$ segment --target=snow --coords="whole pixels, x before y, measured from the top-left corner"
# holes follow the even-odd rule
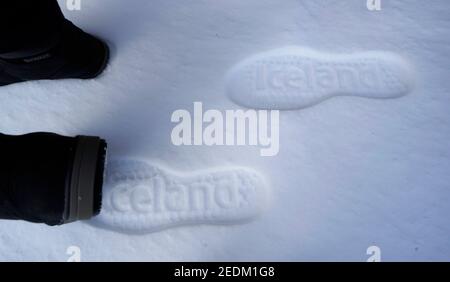
[[[267,207],[269,200],[269,194],[264,177],[257,172],[246,168],[222,169],[211,169],[200,171],[190,171],[186,173],[181,173],[140,160],[122,160],[109,162],[103,194],[102,214],[92,221],[97,225],[117,231],[132,233],[148,233],[182,225],[215,224],[233,224],[247,222],[260,215]]]
[[[445,0],[426,1],[414,0],[382,1],[382,11],[368,11],[365,0],[282,0],[175,1],[113,0],[83,1],[81,11],[63,10],[67,17],[83,28],[106,39],[113,49],[110,67],[96,80],[37,81],[0,88],[0,132],[14,134],[36,131],[49,131],[70,135],[85,134],[102,136],[108,140],[112,158],[145,159],[185,174],[217,167],[246,167],[264,175],[271,191],[271,205],[259,217],[249,222],[228,225],[189,224],[151,232],[132,234],[101,227],[93,222],[80,222],[59,227],[50,227],[23,222],[1,221],[0,259],[7,261],[65,261],[70,258],[66,251],[70,246],[79,246],[82,261],[142,261],[217,260],[221,261],[274,260],[364,261],[369,258],[365,251],[371,246],[379,246],[383,261],[450,261],[450,120],[449,103],[450,3]],[[256,146],[174,146],[170,139],[172,129],[171,114],[178,109],[192,109],[194,102],[199,101],[208,109],[245,109],[231,101],[226,93],[226,74],[236,65],[250,57],[286,46],[297,46],[331,54],[377,51],[397,54],[409,62],[416,74],[414,89],[407,95],[393,99],[376,99],[348,96],[334,97],[307,108],[280,112],[280,153],[273,157],[261,157]]]
[[[413,87],[413,67],[397,55],[384,52],[371,52],[347,54],[326,54],[309,49],[294,47],[289,47],[259,54],[241,63],[232,70],[228,76],[227,87],[229,97],[238,104],[252,108],[292,110],[308,107],[334,97],[344,95],[371,98],[395,98],[408,94]]]

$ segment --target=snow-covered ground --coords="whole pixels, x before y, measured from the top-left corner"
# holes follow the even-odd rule
[[[80,247],[82,261],[277,260],[300,261],[309,260],[368,260],[366,250],[371,246],[379,247],[383,261],[450,260],[450,3],[446,0],[381,0],[381,11],[368,11],[365,0],[194,0],[190,1],[172,0],[83,0],[80,12],[63,9],[67,17],[83,28],[107,40],[113,49],[110,65],[102,77],[89,81],[38,81],[0,88],[0,132],[15,134],[36,131],[50,131],[68,135],[100,135],[109,141],[111,159],[137,159],[137,169],[157,174],[173,184],[181,184],[190,189],[193,183],[207,183],[207,192],[229,181],[234,189],[251,188],[249,205],[236,210],[194,214],[187,212],[160,218],[138,219],[131,214],[103,214],[96,220],[52,228],[23,222],[0,221],[0,259],[8,261],[66,261],[70,256],[66,252],[70,246]],[[230,110],[253,108],[280,109],[280,150],[277,156],[263,157],[256,146],[176,146],[171,142],[172,113],[180,108],[192,111],[195,101],[202,102],[205,109]],[[326,66],[332,70],[342,66],[354,71],[359,65],[375,72],[384,71],[377,91],[362,92],[361,85],[351,84],[345,93],[335,89],[305,93],[283,89],[277,84],[260,99],[240,80],[245,73],[239,66],[251,65],[253,57],[280,79],[290,73],[282,66],[312,61],[313,66]],[[109,185],[115,181],[142,181],[141,187],[152,189],[139,173],[109,181]],[[220,194],[215,198],[219,204],[228,198]],[[391,90],[392,79],[397,81],[395,91]],[[120,169],[130,170],[130,165],[114,167]],[[151,166],[147,162],[162,167],[162,171]]]

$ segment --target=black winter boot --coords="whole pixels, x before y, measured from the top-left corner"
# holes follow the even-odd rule
[[[106,149],[106,142],[100,138],[81,136],[71,138],[49,133],[35,133],[19,136],[0,135],[0,219],[6,219],[23,220],[51,225],[57,225],[90,218],[98,214],[101,208],[101,199]]]
[[[35,46],[11,52],[0,54],[0,86],[31,80],[76,78],[77,79],[89,79],[98,76],[106,67],[109,57],[109,48],[104,42],[83,31],[68,20],[64,20],[62,25],[56,36],[44,43],[46,45],[40,46]]]

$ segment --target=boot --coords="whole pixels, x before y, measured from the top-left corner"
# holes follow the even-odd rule
[[[74,79],[89,79],[98,76],[106,67],[109,57],[109,47],[102,41],[76,27],[73,23],[65,19],[56,37],[46,42],[41,46],[34,46],[23,50],[0,54],[0,86],[31,80],[76,78]]]
[[[106,149],[106,142],[100,138],[81,136],[71,138],[49,133],[34,133],[20,136],[12,136],[0,134],[0,191],[0,219],[21,220],[38,223],[43,223],[53,226],[91,218],[100,212]]]

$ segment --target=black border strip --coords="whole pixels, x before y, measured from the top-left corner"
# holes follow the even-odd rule
[[[153,263],[0,263],[0,270],[5,278],[9,273],[13,277],[26,276],[35,279],[40,278],[51,280],[63,281],[67,279],[76,279],[82,281],[89,281],[94,275],[103,278],[119,279],[126,281],[218,281],[314,281],[330,277],[334,280],[341,278],[346,279],[354,278],[358,281],[383,281],[398,277],[403,280],[409,277],[416,279],[422,276],[428,280],[433,276],[440,277],[444,280],[450,278],[450,263],[300,263],[260,262],[256,263],[236,262],[214,262],[210,263],[200,262],[196,263],[190,262],[157,262]],[[199,276],[195,277],[175,276],[176,269],[208,269],[209,273],[204,280]],[[235,276],[231,275],[234,268],[235,274],[240,270],[252,268],[251,276]],[[229,275],[219,276],[222,267],[229,270]],[[274,270],[273,275],[266,275],[271,266]]]

